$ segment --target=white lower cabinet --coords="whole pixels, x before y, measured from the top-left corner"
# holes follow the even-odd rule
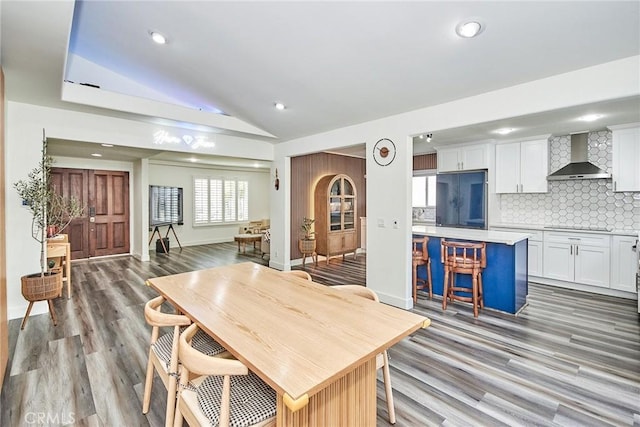
[[[521,228],[516,229],[504,227],[492,227],[493,230],[523,233],[528,233],[532,235],[528,240],[528,275],[541,277],[543,274],[543,232],[538,230],[523,229]]]
[[[528,272],[529,276],[542,276],[543,272],[543,244],[541,241],[537,241],[529,240],[528,245]]]
[[[553,279],[606,288],[610,287],[610,237],[606,235],[596,235],[575,233],[553,232],[544,232],[544,252],[543,277]]]
[[[638,243],[635,237],[627,236],[612,236],[611,249],[611,260],[612,264],[611,273],[611,282],[610,287],[613,289],[630,292],[636,292],[636,287],[635,274],[637,270],[637,256],[636,251],[640,250],[637,246]]]

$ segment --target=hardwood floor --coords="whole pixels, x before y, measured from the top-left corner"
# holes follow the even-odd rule
[[[454,303],[443,313],[440,299],[427,300],[422,293],[414,310],[431,318],[432,326],[395,345],[389,352],[398,426],[451,425],[457,426],[542,425],[586,426],[640,426],[640,324],[634,301],[606,297],[532,284],[529,293],[529,304],[518,317],[485,310],[475,320],[469,305]],[[150,263],[142,263],[128,256],[75,262],[71,265],[75,293],[71,300],[57,299],[54,304],[60,321],[55,328],[46,314],[31,317],[24,331],[20,331],[20,318],[9,322],[10,359],[0,399],[0,425],[159,426],[163,424],[165,393],[162,383],[156,378],[149,415],[141,415],[141,403],[150,331],[144,320],[142,309],[145,302],[156,294],[143,284],[146,278],[244,261],[267,263],[249,249],[246,255],[238,254],[235,242],[184,248],[182,252],[171,249],[170,256],[153,254]],[[365,256],[332,259],[329,265],[305,266],[316,281],[327,284],[364,284]],[[388,425],[382,381],[378,381],[378,425]]]

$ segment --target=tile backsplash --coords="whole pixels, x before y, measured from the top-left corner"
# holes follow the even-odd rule
[[[613,184],[611,179],[588,180],[549,181],[549,193],[511,194],[502,194],[498,196],[501,210],[501,219],[494,222],[540,225],[594,227],[603,227],[618,230],[640,230],[640,192],[613,192]],[[612,158],[612,140],[610,131],[590,132],[588,136],[588,160],[611,174]],[[570,135],[549,138],[549,173],[553,172],[570,162]]]

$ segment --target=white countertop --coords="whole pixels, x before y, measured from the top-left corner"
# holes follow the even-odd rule
[[[489,227],[520,229],[543,231],[557,231],[566,232],[585,233],[630,236],[639,236],[639,230],[631,230],[615,229],[608,231],[602,230],[580,229],[572,229],[560,227],[548,226],[537,224],[502,223],[492,223]]]
[[[526,233],[474,229],[441,227],[420,225],[415,225],[411,228],[413,234],[447,238],[496,243],[511,245],[526,239],[532,235]]]

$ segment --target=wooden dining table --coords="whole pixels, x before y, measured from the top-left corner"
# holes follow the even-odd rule
[[[347,293],[257,264],[249,262],[149,279],[147,283],[245,364],[277,392],[277,426],[376,426],[376,355],[419,329],[429,326],[430,320],[423,316]]]

